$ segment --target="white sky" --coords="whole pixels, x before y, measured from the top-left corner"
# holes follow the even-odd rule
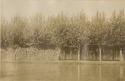
[[[125,9],[125,0],[0,0],[2,4],[0,5],[3,7],[0,7],[5,18],[10,18],[15,15],[27,16],[31,16],[37,14],[37,13],[41,13],[46,16],[50,15],[54,15],[62,12],[67,15],[74,15],[78,13],[83,10],[88,16],[92,16],[93,15],[98,11],[103,12],[103,11],[109,16],[114,10]]]

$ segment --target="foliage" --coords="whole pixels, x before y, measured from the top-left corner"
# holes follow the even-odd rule
[[[110,18],[106,18],[105,14],[97,12],[97,14],[88,20],[87,17],[84,13],[81,13],[76,16],[68,17],[63,14],[60,14],[56,16],[48,17],[47,18],[41,15],[42,14],[37,14],[36,16],[28,18],[18,17],[20,16],[15,16],[10,22],[6,20],[2,20],[1,25],[1,46],[2,48],[11,47],[28,47],[33,46],[39,48],[44,48],[53,47],[51,48],[58,47],[66,47],[64,46],[73,47],[78,47],[87,43],[90,44],[102,45],[105,44],[110,45],[108,44],[115,45],[121,45],[125,44],[125,15],[123,10],[122,10],[118,13],[114,12]]]

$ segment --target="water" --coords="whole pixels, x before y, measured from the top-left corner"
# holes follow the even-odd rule
[[[97,64],[89,64],[73,62],[44,62],[40,63],[36,62],[28,63],[21,62],[23,63],[16,63],[12,62],[14,63],[1,63],[0,70],[0,81],[125,81],[125,66],[123,63],[122,65],[118,64],[101,64],[103,65]]]

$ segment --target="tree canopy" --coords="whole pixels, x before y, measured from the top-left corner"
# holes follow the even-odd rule
[[[33,46],[38,48],[55,47],[66,47],[64,46],[78,47],[85,44],[86,43],[90,44],[103,45],[125,45],[125,17],[124,10],[122,10],[117,13],[115,11],[113,12],[111,17],[109,18],[106,17],[105,13],[96,12],[98,13],[94,16],[90,18],[87,17],[85,13],[81,13],[75,16],[67,17],[67,16],[63,14],[58,14],[57,16],[47,17],[42,16],[44,15],[38,14],[33,17],[25,18],[17,16],[14,17],[10,20],[12,21],[2,20],[1,27],[1,47],[5,48],[6,47],[16,47],[14,46],[21,47],[26,47]]]

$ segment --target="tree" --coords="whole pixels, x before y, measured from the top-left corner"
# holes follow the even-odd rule
[[[108,22],[106,20],[104,13],[102,14],[98,12],[97,13],[95,17],[94,16],[91,22],[91,25],[89,29],[90,33],[89,37],[88,35],[90,41],[90,45],[91,44],[101,45],[105,43],[105,38],[108,28],[107,26]]]
[[[93,17],[90,24],[89,29],[90,34],[89,35],[88,37],[89,41],[89,45],[90,43],[89,48],[90,50],[89,51],[93,52],[90,54],[95,54],[90,56],[94,56],[97,61],[97,55],[99,58],[101,62],[102,54],[102,45],[105,45],[106,44],[106,40],[105,40],[107,35],[108,25],[108,21],[106,21],[106,18],[104,13],[101,13],[97,12],[96,16]]]
[[[7,27],[8,29],[8,22],[4,20],[1,20],[1,47],[4,48],[8,47],[9,46],[8,42],[9,43],[8,35],[7,31],[8,31]]]
[[[30,26],[33,31],[32,32],[32,39],[35,39],[33,40],[32,40],[33,46],[37,47],[38,48],[45,48],[43,49],[50,48],[54,48],[55,47],[53,43],[52,42],[52,36],[50,28],[48,25],[49,24],[45,19],[45,17],[40,14],[36,14],[38,15],[34,16],[30,22]]]
[[[10,23],[10,26],[12,30],[12,35],[14,48],[16,46],[22,47],[26,47],[24,46],[26,45],[24,37],[26,33],[23,32],[25,28],[26,26],[27,28],[27,24],[26,19],[18,16],[16,16],[13,18],[12,19]]]
[[[124,33],[125,29],[125,18],[124,11],[120,11],[119,14],[116,14],[116,12],[113,13],[111,18],[110,19],[110,23],[109,27],[110,27],[109,31],[110,33],[108,35],[108,39],[110,40],[107,40],[108,43],[112,45],[118,45],[119,46],[124,44],[125,40],[125,31]]]

